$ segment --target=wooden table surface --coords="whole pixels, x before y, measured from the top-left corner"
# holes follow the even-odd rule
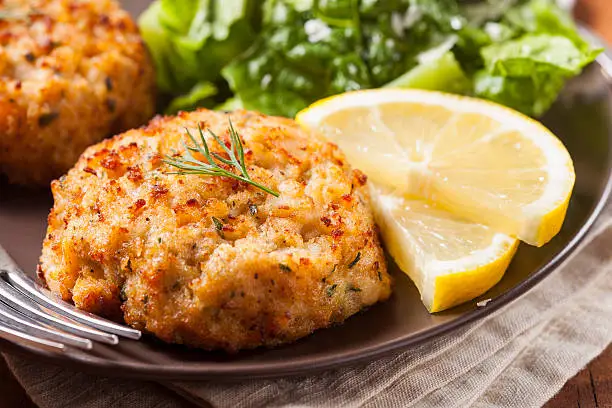
[[[605,352],[593,361],[573,378],[569,380],[559,393],[545,405],[545,408],[612,408],[612,345]],[[579,19],[589,24],[597,32],[612,45],[612,0],[579,0],[576,14]],[[19,384],[11,375],[3,360],[0,357],[0,408],[36,408],[34,404],[30,401]]]

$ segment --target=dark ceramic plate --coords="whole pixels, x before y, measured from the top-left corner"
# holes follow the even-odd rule
[[[543,121],[566,145],[574,161],[577,177],[575,189],[562,232],[542,249],[522,245],[501,282],[479,299],[442,313],[430,315],[421,303],[417,290],[405,275],[391,264],[391,270],[396,279],[394,294],[390,300],[349,319],[343,325],[320,331],[293,344],[271,350],[260,349],[231,356],[163,344],[151,337],[140,341],[122,340],[118,346],[96,345],[91,352],[73,351],[55,354],[29,346],[0,341],[0,348],[35,354],[47,360],[101,374],[160,379],[230,379],[271,377],[305,373],[369,360],[425,342],[481,318],[522,295],[554,270],[576,247],[591,226],[610,194],[612,154],[612,59],[604,55],[568,86],[559,100]],[[0,183],[0,243],[24,270],[34,275],[46,224],[46,217],[52,202],[48,192],[32,192],[9,187]],[[494,299],[485,307],[477,308],[477,300]],[[126,2],[136,13],[140,1]]]

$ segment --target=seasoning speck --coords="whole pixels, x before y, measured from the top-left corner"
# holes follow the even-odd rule
[[[114,113],[116,109],[116,102],[114,99],[110,99],[110,98],[106,100],[106,104],[108,109],[111,113]]]
[[[120,299],[123,303],[124,302],[127,300],[127,296],[125,290],[125,285],[121,287],[120,292]]]
[[[218,233],[221,238],[224,238],[223,229],[223,225],[222,221],[217,218],[213,216],[214,217],[211,217],[215,227]]]
[[[280,262],[279,267],[281,270],[282,271],[288,273],[292,271],[290,267],[287,265],[281,263]]]
[[[350,269],[354,267],[360,259],[361,258],[361,254],[362,253],[358,252],[354,260],[348,264],[348,268]]]
[[[38,120],[38,123],[40,127],[44,127],[48,125],[56,119],[59,115],[59,113],[55,112],[50,112],[41,115]]]

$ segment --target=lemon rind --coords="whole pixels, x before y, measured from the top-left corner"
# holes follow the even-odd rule
[[[498,282],[502,277],[518,246],[519,241],[505,234],[497,233],[493,236],[490,246],[473,252],[469,255],[453,260],[440,261],[432,258],[423,253],[413,235],[396,219],[389,215],[391,207],[402,198],[379,194],[375,187],[370,188],[376,221],[381,226],[381,230],[387,250],[403,272],[408,275],[418,289],[424,304],[430,312],[437,312],[470,300],[483,294]],[[439,287],[446,287],[445,280],[467,275],[476,275],[480,277],[480,288],[469,292],[469,296],[455,296],[449,295],[444,291],[438,293]],[[441,296],[442,300],[437,299]]]
[[[519,240],[513,240],[506,248],[505,252],[491,260],[491,262],[477,266],[473,269],[459,272],[438,275],[435,279],[434,288],[434,294],[428,303],[423,295],[423,302],[430,313],[436,313],[464,303],[474,299],[484,294],[494,286],[502,279],[512,260],[519,244]],[[476,285],[468,285],[465,283],[471,280],[472,282],[477,281]],[[470,288],[470,291],[461,291],[461,286]],[[461,285],[457,285],[456,282],[461,282]]]

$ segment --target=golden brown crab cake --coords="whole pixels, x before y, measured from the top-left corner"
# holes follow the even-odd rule
[[[287,343],[345,319],[364,308],[390,296],[391,283],[370,208],[365,175],[349,166],[338,147],[299,127],[294,121],[245,111],[228,114],[201,110],[172,117],[158,117],[142,129],[132,130],[89,148],[66,177],[52,183],[54,201],[39,269],[51,290],[87,311],[113,317],[123,317],[128,324],[152,333],[163,340],[208,349],[234,350]],[[227,144],[230,118],[244,145],[248,174],[255,181],[280,193],[279,198],[247,183],[226,177],[169,174],[177,169],[161,161],[163,157],[185,151],[180,141],[188,142],[185,128],[197,135],[197,126],[214,131]],[[213,152],[223,152],[206,130],[206,139]]]
[[[133,20],[114,0],[0,0],[0,146],[0,173],[5,173],[11,182],[23,184],[45,184],[67,171],[75,162],[86,147],[116,133],[145,123],[154,114],[154,75],[152,64]]]

